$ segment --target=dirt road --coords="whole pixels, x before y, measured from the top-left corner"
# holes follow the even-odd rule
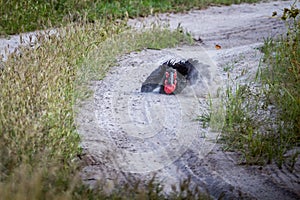
[[[83,170],[83,178],[89,184],[93,185],[98,180],[106,180],[108,189],[113,186],[113,179],[123,174],[146,178],[156,173],[156,177],[165,185],[165,191],[170,192],[170,185],[190,176],[193,183],[198,185],[216,199],[235,199],[239,198],[254,199],[295,199],[300,198],[299,163],[296,164],[295,172],[291,173],[284,167],[280,170],[273,165],[263,167],[238,165],[237,155],[233,153],[220,151],[220,145],[215,143],[219,133],[209,128],[205,128],[195,119],[208,111],[209,103],[208,99],[212,99],[216,106],[220,100],[216,95],[219,87],[223,86],[228,75],[225,69],[230,68],[230,76],[238,81],[244,82],[255,73],[259,64],[262,53],[257,49],[262,45],[265,38],[278,36],[286,30],[285,24],[277,18],[271,18],[272,12],[282,13],[282,9],[291,5],[292,1],[236,5],[225,7],[214,7],[201,11],[192,11],[185,14],[165,14],[144,19],[137,19],[129,21],[130,25],[138,29],[156,21],[169,24],[171,29],[176,28],[179,24],[197,40],[202,41],[193,46],[181,46],[173,49],[155,50],[148,50],[123,56],[118,62],[119,66],[112,68],[103,81],[94,82],[92,87],[95,92],[93,98],[85,102],[80,109],[78,117],[79,131],[83,138],[83,146],[88,153],[89,165]],[[160,95],[155,93],[147,94],[140,93],[141,84],[150,73],[162,63],[170,59],[180,60],[191,58],[200,62],[196,65],[201,75],[201,80],[193,87],[186,88],[183,93],[175,96]],[[222,125],[222,116],[218,116],[218,126]],[[222,49],[216,49],[214,45],[219,45]]]

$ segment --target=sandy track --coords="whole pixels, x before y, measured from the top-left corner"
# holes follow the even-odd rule
[[[235,153],[222,152],[215,141],[219,134],[203,127],[194,119],[208,110],[208,93],[216,104],[219,100],[216,95],[217,89],[223,85],[227,75],[224,71],[225,67],[235,65],[230,77],[238,77],[238,81],[244,81],[255,73],[262,55],[258,48],[265,38],[278,35],[286,30],[284,24],[277,18],[270,18],[273,11],[280,13],[282,8],[290,6],[292,1],[266,3],[251,5],[244,4],[225,7],[215,7],[202,11],[192,11],[186,14],[173,14],[133,20],[128,23],[137,28],[142,27],[141,23],[148,24],[158,19],[162,22],[170,24],[170,28],[176,28],[179,23],[197,39],[201,38],[202,43],[194,46],[182,46],[174,49],[156,50],[145,50],[139,53],[131,53],[120,58],[117,66],[111,69],[104,80],[95,82],[91,86],[94,91],[93,98],[83,103],[78,112],[78,129],[83,139],[82,145],[88,153],[89,165],[83,169],[83,178],[87,183],[92,185],[98,180],[108,180],[109,184],[117,176],[128,174],[144,178],[151,177],[153,173],[157,173],[157,178],[166,185],[166,192],[170,191],[170,185],[190,176],[193,182],[209,192],[213,198],[234,199],[240,198],[253,199],[296,199],[300,197],[299,172],[300,167],[298,162],[294,174],[289,172],[283,167],[282,171],[271,165],[265,167],[237,165],[238,161]],[[162,63],[170,59],[190,59],[198,60],[197,68],[200,72],[201,78],[195,87],[186,88],[183,93],[175,96],[170,96],[155,94],[144,94],[140,93],[141,84],[150,73]],[[214,49],[216,44],[222,46],[221,50]]]

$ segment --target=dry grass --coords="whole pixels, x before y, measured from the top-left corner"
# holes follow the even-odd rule
[[[0,173],[0,195],[6,199],[70,199],[101,198],[104,194],[100,192],[91,191],[82,184],[80,179],[76,178],[78,174],[78,160],[77,155],[81,153],[80,140],[75,128],[73,107],[77,99],[85,96],[86,91],[84,86],[88,81],[102,78],[110,66],[114,65],[117,57],[126,53],[150,47],[161,48],[173,46],[182,42],[191,42],[190,38],[180,29],[172,32],[163,28],[157,27],[142,33],[131,31],[122,22],[106,24],[96,22],[92,24],[71,24],[64,28],[56,29],[56,34],[37,34],[37,44],[33,47],[21,47],[4,62],[4,69],[0,69]],[[121,194],[115,194],[118,198],[122,198]]]

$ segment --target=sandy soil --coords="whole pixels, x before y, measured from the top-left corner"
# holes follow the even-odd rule
[[[147,28],[152,22],[169,24],[171,29],[176,28],[179,24],[193,36],[198,42],[192,46],[180,46],[176,48],[160,50],[154,50],[146,49],[141,52],[128,54],[119,58],[118,65],[110,70],[104,80],[91,83],[91,88],[94,92],[93,97],[85,101],[76,109],[78,130],[82,137],[82,145],[86,153],[85,158],[87,165],[82,172],[83,180],[92,187],[99,181],[104,181],[107,185],[107,191],[114,187],[114,179],[122,180],[132,176],[147,180],[156,174],[157,179],[165,185],[165,193],[171,192],[171,184],[178,184],[180,180],[190,177],[193,183],[209,193],[215,199],[300,199],[300,165],[298,161],[292,174],[285,166],[280,170],[274,165],[262,166],[250,166],[238,165],[239,161],[236,153],[222,151],[220,144],[215,144],[220,133],[209,128],[205,128],[195,119],[200,115],[207,113],[209,105],[209,98],[213,101],[216,111],[220,100],[217,95],[218,88],[224,86],[228,75],[224,68],[231,68],[230,77],[236,81],[245,82],[254,75],[259,65],[262,54],[259,49],[265,38],[278,36],[286,31],[286,26],[280,19],[271,17],[274,10],[280,15],[284,7],[288,7],[294,1],[279,1],[267,3],[234,5],[225,7],[213,7],[200,11],[195,10],[184,14],[164,14],[141,19],[130,20],[128,24],[138,29]],[[161,64],[169,59],[182,60],[191,59],[199,61],[196,65],[201,75],[199,81],[195,86],[185,88],[182,94],[174,96],[160,95],[156,93],[146,94],[140,93],[141,84],[151,72]],[[14,36],[9,39],[1,39],[0,50],[4,55],[4,47],[10,44],[9,51],[13,51],[14,47],[20,44],[18,36]],[[215,112],[216,123],[212,126],[221,126],[223,119],[219,112]],[[220,45],[222,49],[216,49],[214,45]]]

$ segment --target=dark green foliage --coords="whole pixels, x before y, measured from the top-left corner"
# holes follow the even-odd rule
[[[113,20],[117,18],[121,19],[128,17],[146,16],[150,14],[161,12],[174,12],[185,11],[192,8],[204,8],[212,4],[219,4],[228,5],[233,3],[252,2],[256,2],[259,0],[209,0],[205,1],[201,0],[0,0],[0,34],[13,34],[23,32],[33,31],[39,29],[44,29],[47,27],[65,25],[65,23],[83,21],[94,22],[98,20]]]

